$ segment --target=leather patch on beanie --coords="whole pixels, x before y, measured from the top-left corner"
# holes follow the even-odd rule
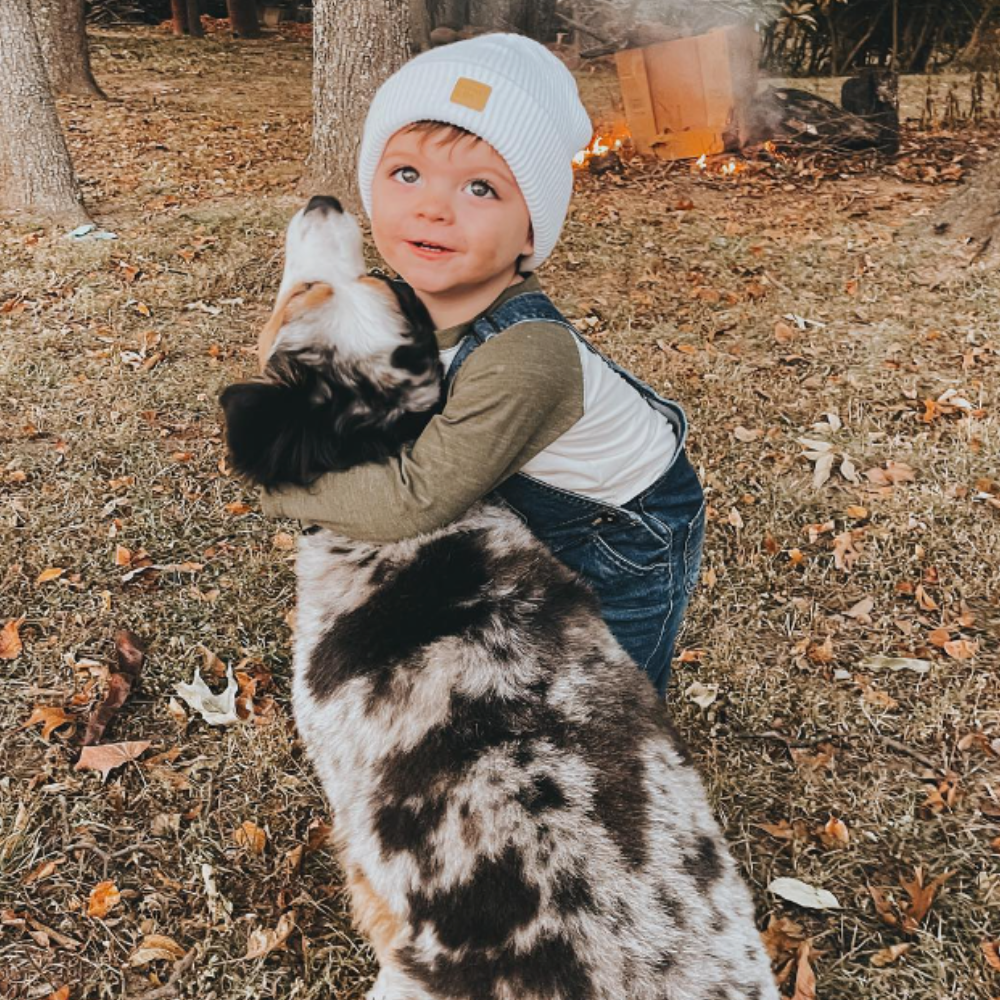
[[[492,92],[492,87],[478,81],[461,76],[456,83],[450,97],[451,102],[464,106],[476,111],[483,111]]]

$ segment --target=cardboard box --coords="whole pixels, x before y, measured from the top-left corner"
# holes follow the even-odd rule
[[[622,50],[615,55],[628,125],[637,151],[670,160],[690,158],[740,147],[746,128],[750,105],[757,88],[759,37],[754,29],[747,26],[729,26],[701,35],[675,39],[639,49]]]

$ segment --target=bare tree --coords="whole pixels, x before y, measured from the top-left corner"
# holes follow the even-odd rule
[[[104,98],[104,94],[98,86],[91,72],[88,42],[85,27],[85,0],[31,0],[31,11],[53,95],[71,94]]]
[[[242,38],[256,38],[260,36],[260,29],[255,0],[227,0],[227,7],[233,34]]]
[[[354,210],[358,207],[356,169],[358,149],[366,111],[378,86],[408,59],[410,27],[408,0],[317,0],[314,6],[313,130],[305,184],[309,191],[335,195]]]
[[[0,10],[0,106],[4,109],[0,125],[0,208],[46,215],[68,222],[81,222],[87,219],[46,74],[41,47],[32,18],[29,0],[3,0]]]

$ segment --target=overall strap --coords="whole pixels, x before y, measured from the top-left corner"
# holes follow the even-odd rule
[[[468,357],[479,346],[506,330],[525,322],[549,322],[565,327],[576,340],[634,388],[651,406],[660,411],[673,426],[677,437],[678,451],[683,447],[687,434],[687,420],[683,410],[675,403],[660,396],[655,390],[632,373],[618,365],[590,343],[556,307],[543,291],[521,293],[507,300],[493,311],[480,317],[462,340],[444,376],[446,386],[449,386]]]

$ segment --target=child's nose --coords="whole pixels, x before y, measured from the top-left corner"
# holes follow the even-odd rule
[[[422,192],[416,208],[418,215],[431,221],[440,222],[451,222],[453,215],[450,201],[445,192],[436,190],[429,184]]]

